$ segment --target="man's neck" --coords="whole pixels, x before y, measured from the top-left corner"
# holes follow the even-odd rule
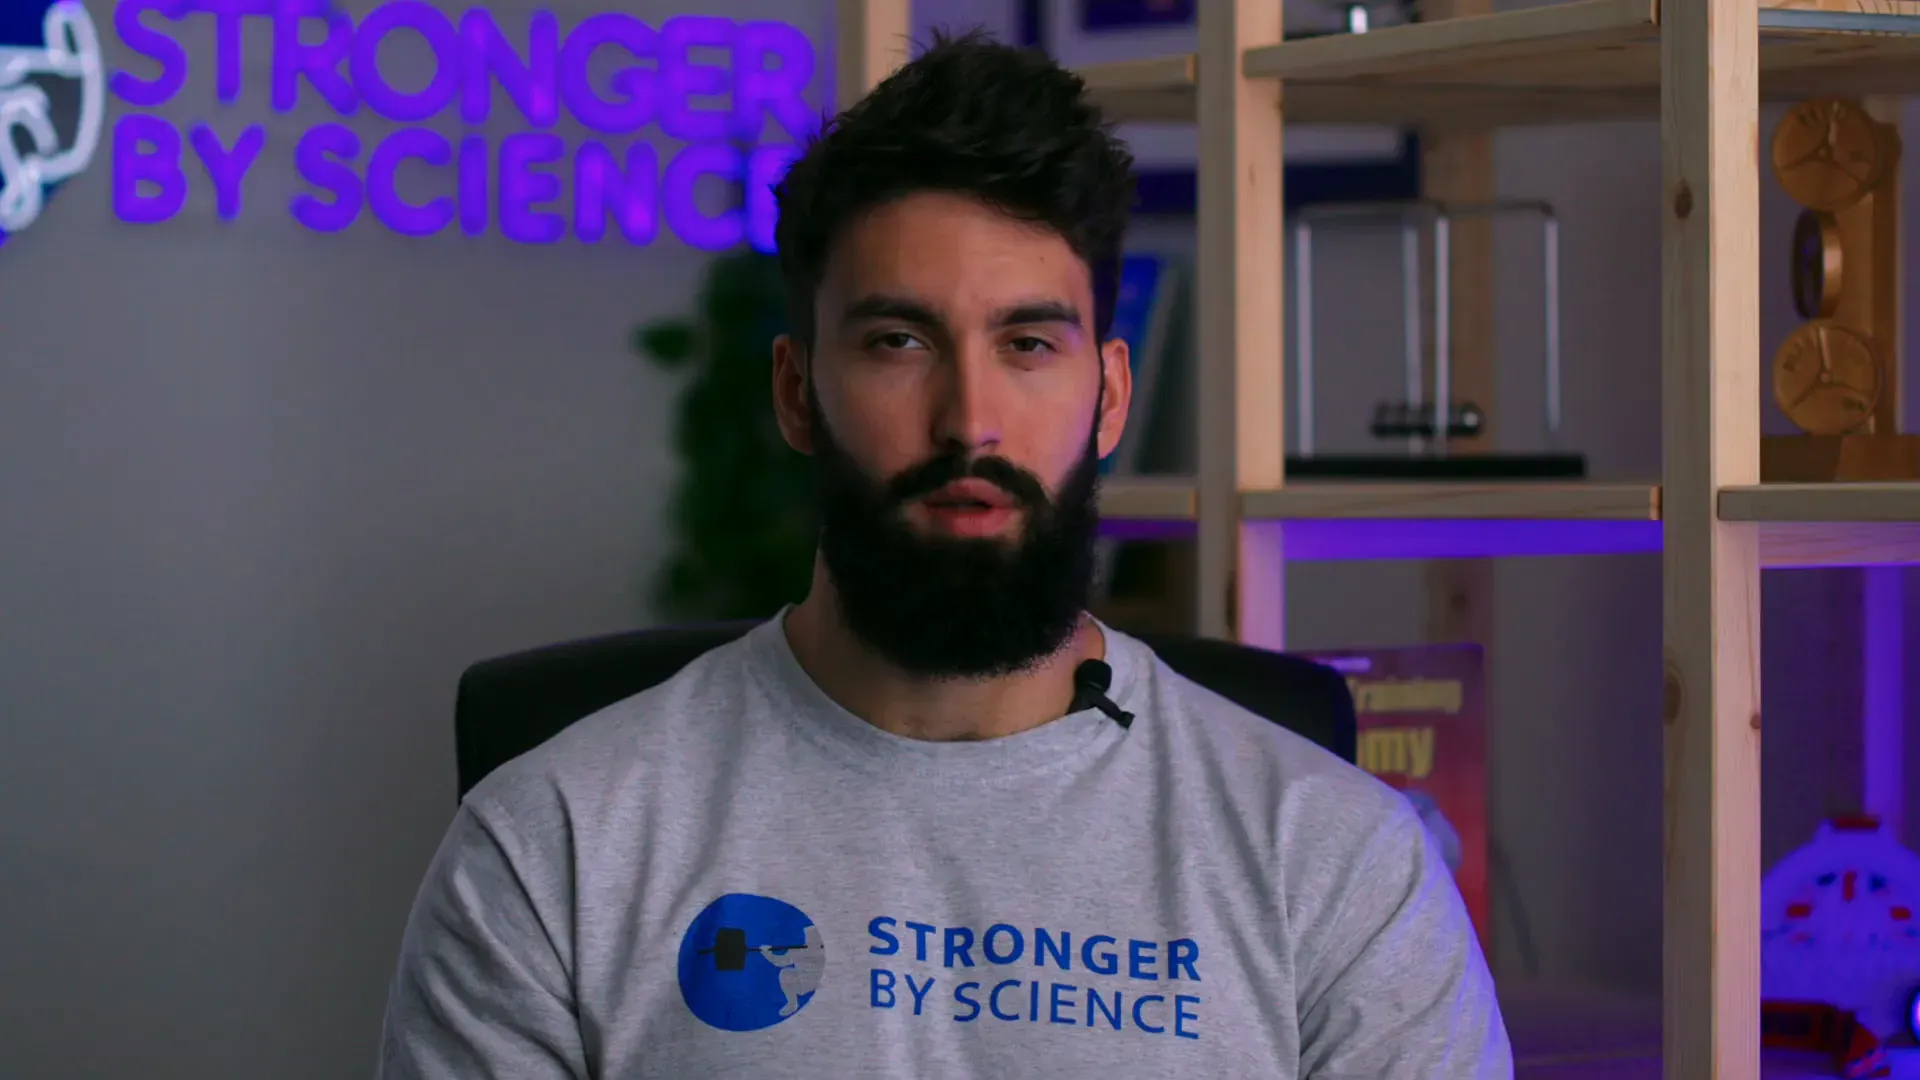
[[[971,741],[1011,736],[1064,716],[1074,695],[1073,673],[1081,661],[1104,657],[1104,637],[1092,619],[1084,619],[1063,648],[1026,671],[979,680],[931,679],[906,673],[873,651],[848,628],[825,570],[817,566],[809,596],[788,614],[783,629],[791,649],[803,669],[828,696],[856,716],[891,734],[930,741]]]

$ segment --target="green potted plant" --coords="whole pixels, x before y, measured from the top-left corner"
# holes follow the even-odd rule
[[[785,444],[774,418],[771,396],[771,343],[785,328],[783,284],[775,257],[744,249],[717,257],[709,266],[694,315],[653,321],[635,332],[636,349],[665,370],[691,370],[676,417],[675,445],[683,467],[669,508],[674,547],[653,581],[652,598],[663,615],[684,620],[758,619],[804,597],[810,578],[816,536],[810,462]]]

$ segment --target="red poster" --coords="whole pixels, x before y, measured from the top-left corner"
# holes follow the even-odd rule
[[[1392,649],[1313,653],[1305,655],[1346,675],[1358,718],[1357,764],[1406,795],[1416,804],[1451,868],[1484,947],[1490,948],[1487,784],[1488,737],[1485,722],[1483,653],[1478,645],[1438,645]]]

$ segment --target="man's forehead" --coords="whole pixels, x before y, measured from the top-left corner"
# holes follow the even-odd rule
[[[1091,303],[1092,284],[1088,268],[1059,234],[985,210],[937,204],[918,208],[882,208],[853,223],[836,243],[827,264],[821,300],[837,308],[873,295],[910,299],[955,318],[983,317],[1011,306],[1046,300],[1080,309]]]

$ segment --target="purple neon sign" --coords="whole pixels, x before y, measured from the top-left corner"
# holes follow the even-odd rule
[[[771,251],[775,213],[771,190],[819,119],[802,97],[815,69],[807,36],[788,24],[681,15],[653,27],[625,13],[594,14],[563,34],[552,12],[535,12],[524,26],[503,27],[490,12],[475,7],[456,18],[421,0],[388,0],[356,21],[319,0],[119,0],[112,21],[125,46],[158,68],[151,75],[122,70],[110,77],[110,92],[133,109],[154,109],[175,99],[186,85],[190,61],[168,26],[198,15],[215,21],[215,94],[226,105],[241,99],[244,24],[257,19],[272,24],[270,103],[281,114],[316,96],[343,120],[368,112],[404,127],[371,141],[339,121],[313,125],[287,150],[305,187],[288,205],[294,220],[316,232],[340,232],[367,217],[401,236],[497,231],[515,241],[538,244],[620,238],[637,246],[654,242],[663,225],[689,246],[716,251],[746,242]],[[228,221],[241,215],[247,177],[270,141],[265,127],[252,124],[228,140],[203,122],[185,130],[151,113],[131,112],[116,121],[112,135],[113,200],[117,217],[136,224],[169,221],[185,206],[195,160],[215,195],[216,213]],[[376,63],[383,43],[404,34],[426,43],[433,67],[400,83]],[[697,185],[713,177],[741,183],[744,204],[710,213],[695,200]],[[499,92],[512,102],[511,133],[491,136],[475,129],[494,120]],[[664,156],[644,137],[649,127],[686,145]],[[769,120],[792,141],[756,146]],[[553,130],[568,119],[591,134],[572,141]],[[470,130],[450,137],[448,121],[456,117]],[[588,77],[603,65],[614,68],[609,78]],[[724,66],[707,58],[716,52],[731,58]]]

